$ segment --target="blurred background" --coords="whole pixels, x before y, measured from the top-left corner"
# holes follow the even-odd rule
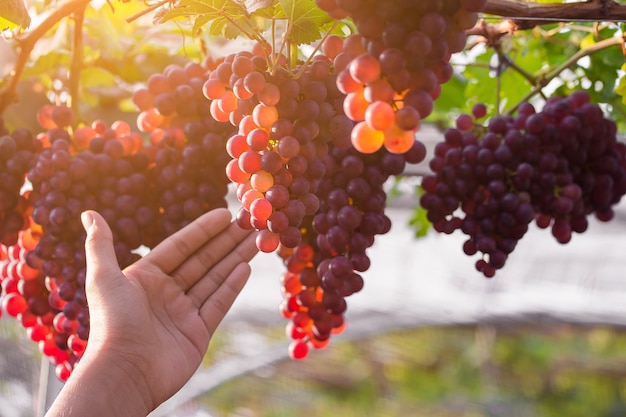
[[[277,310],[281,297],[279,279],[283,266],[275,254],[259,254],[252,262],[253,275],[215,337],[202,368],[178,394],[150,415],[154,417],[176,416],[269,417],[303,415],[318,416],[419,416],[626,416],[626,283],[624,279],[626,207],[623,203],[617,207],[615,219],[609,223],[592,222],[586,234],[574,236],[568,245],[558,245],[546,230],[531,229],[501,271],[491,280],[474,271],[473,259],[461,253],[462,235],[441,236],[433,233],[417,240],[408,224],[411,217],[413,179],[409,178],[397,185],[406,191],[389,205],[388,213],[394,223],[391,232],[378,238],[369,252],[373,267],[364,274],[366,288],[348,299],[347,327],[344,333],[333,337],[328,348],[313,352],[303,361],[290,360],[284,320]],[[34,417],[54,396],[61,386],[36,347],[14,320],[7,317],[0,321],[0,417]]]
[[[560,246],[547,231],[532,227],[494,279],[487,279],[474,270],[475,259],[462,254],[463,235],[439,235],[431,231],[420,238],[419,222],[415,223],[420,176],[427,172],[427,163],[409,167],[404,176],[387,184],[392,231],[378,238],[368,253],[372,266],[364,275],[365,289],[349,298],[345,333],[333,337],[328,348],[312,352],[304,361],[289,360],[285,321],[277,310],[282,299],[279,280],[284,268],[277,255],[260,254],[252,261],[252,276],[216,335],[202,368],[178,394],[152,413],[150,417],[181,416],[192,417],[395,416],[474,417],[611,417],[626,416],[626,204],[617,205],[615,218],[607,224],[591,220],[589,230]],[[81,107],[85,119],[126,120],[135,124],[137,114],[130,100],[131,90],[168,64],[200,61],[203,54],[219,56],[242,46],[208,34],[192,39],[188,26],[171,23],[154,27],[150,15],[126,21],[146,9],[144,2],[114,3],[114,8],[95,0],[87,12],[84,82]],[[455,77],[446,85],[428,125],[422,127],[417,135],[431,150],[457,114],[478,101],[493,102],[497,72],[499,104],[516,103],[526,94],[526,80],[518,72],[502,70],[500,56],[479,45],[456,61]],[[0,321],[0,417],[41,417],[61,385],[38,349],[15,320],[5,315]],[[20,101],[4,114],[11,127],[36,126],[35,109],[64,92],[71,45],[68,18],[36,45],[19,86]],[[559,64],[599,33],[606,37],[621,33],[621,28],[588,24],[565,29],[557,25],[525,32],[520,37],[508,40],[506,54],[531,72],[539,72],[544,63]],[[614,89],[622,78],[623,53],[615,49],[584,58],[550,85],[548,89],[565,93],[583,86],[617,122],[624,131],[624,106]],[[17,58],[10,38],[0,40],[0,80],[7,78]],[[35,27],[50,2],[34,0],[27,2]]]

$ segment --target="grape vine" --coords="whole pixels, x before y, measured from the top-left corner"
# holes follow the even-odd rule
[[[66,381],[84,351],[89,339],[89,312],[85,292],[84,234],[78,216],[87,209],[100,211],[113,230],[116,254],[122,268],[135,261],[144,252],[212,208],[226,207],[229,187],[240,204],[233,217],[240,228],[257,230],[257,248],[280,257],[286,270],[280,278],[290,355],[296,360],[328,345],[332,335],[345,331],[348,297],[362,290],[370,261],[367,251],[392,225],[386,213],[388,179],[404,174],[406,165],[424,162],[427,148],[419,139],[421,124],[435,112],[448,84],[456,79],[453,57],[465,49],[468,36],[476,37],[496,50],[498,76],[509,67],[530,84],[525,96],[501,115],[502,106],[474,105],[471,114],[461,114],[444,133],[428,163],[431,172],[423,177],[420,203],[435,231],[448,234],[459,230],[468,236],[462,250],[469,256],[479,255],[475,268],[487,278],[503,267],[533,221],[563,243],[587,229],[590,214],[608,222],[626,189],[626,146],[617,139],[618,127],[586,91],[564,91],[564,96],[547,99],[541,110],[529,101],[581,58],[624,43],[618,36],[597,41],[559,64],[533,74],[515,63],[503,49],[502,38],[523,25],[491,25],[482,19],[487,12],[519,19],[519,10],[505,9],[502,1],[480,0],[387,1],[379,0],[261,0],[242,3],[229,0],[158,2],[126,18],[131,23],[152,12],[156,23],[191,21],[191,34],[236,39],[242,36],[252,42],[220,57],[205,51],[201,59],[186,59],[145,75],[127,98],[134,122],[82,118],[81,85],[89,7],[85,0],[65,0],[36,27],[18,36],[21,48],[11,74],[0,84],[0,115],[16,100],[21,75],[38,40],[69,14],[73,15],[72,55],[67,62],[66,88],[36,112],[37,126],[15,128],[0,116],[0,274],[3,312],[16,318],[55,366],[59,378]],[[542,5],[527,28],[566,10],[566,5]],[[620,16],[624,8],[617,5],[591,17]],[[589,0],[578,12],[600,4]]]

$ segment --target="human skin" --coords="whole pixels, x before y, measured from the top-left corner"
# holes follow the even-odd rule
[[[179,390],[198,368],[215,331],[246,282],[250,273],[249,262],[257,252],[254,240],[256,234],[241,229],[231,221],[231,213],[225,209],[216,209],[202,216],[183,229],[163,241],[144,257],[121,271],[118,265],[113,247],[112,233],[104,219],[97,212],[87,211],[80,217],[87,232],[85,245],[87,264],[86,293],[90,311],[90,334],[86,351],[47,413],[45,417],[112,417],[144,417]]]

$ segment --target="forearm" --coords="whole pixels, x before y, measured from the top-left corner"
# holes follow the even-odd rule
[[[45,416],[46,417],[145,417],[154,407],[150,400],[145,381],[138,377],[136,365],[115,363],[108,360],[104,356],[92,355],[81,360]]]

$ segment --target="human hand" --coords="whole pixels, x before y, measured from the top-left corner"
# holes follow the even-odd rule
[[[193,374],[199,366],[214,332],[247,280],[251,270],[248,263],[257,252],[253,235],[231,222],[231,214],[225,209],[217,209],[206,214],[162,242],[143,258],[121,271],[117,263],[112,243],[112,234],[104,219],[97,212],[85,212],[81,218],[87,231],[86,246],[87,269],[86,290],[91,318],[89,342],[84,355],[68,382],[75,395],[66,395],[66,401],[76,401],[77,387],[71,380],[86,379],[80,376],[82,368],[96,368],[107,375],[107,379],[121,380],[125,391],[130,388],[134,394],[129,401],[141,401],[124,408],[142,411],[125,415],[145,415],[178,391]],[[86,369],[92,378],[97,371]],[[62,392],[55,404],[64,401]],[[48,416],[81,414],[52,414]]]

